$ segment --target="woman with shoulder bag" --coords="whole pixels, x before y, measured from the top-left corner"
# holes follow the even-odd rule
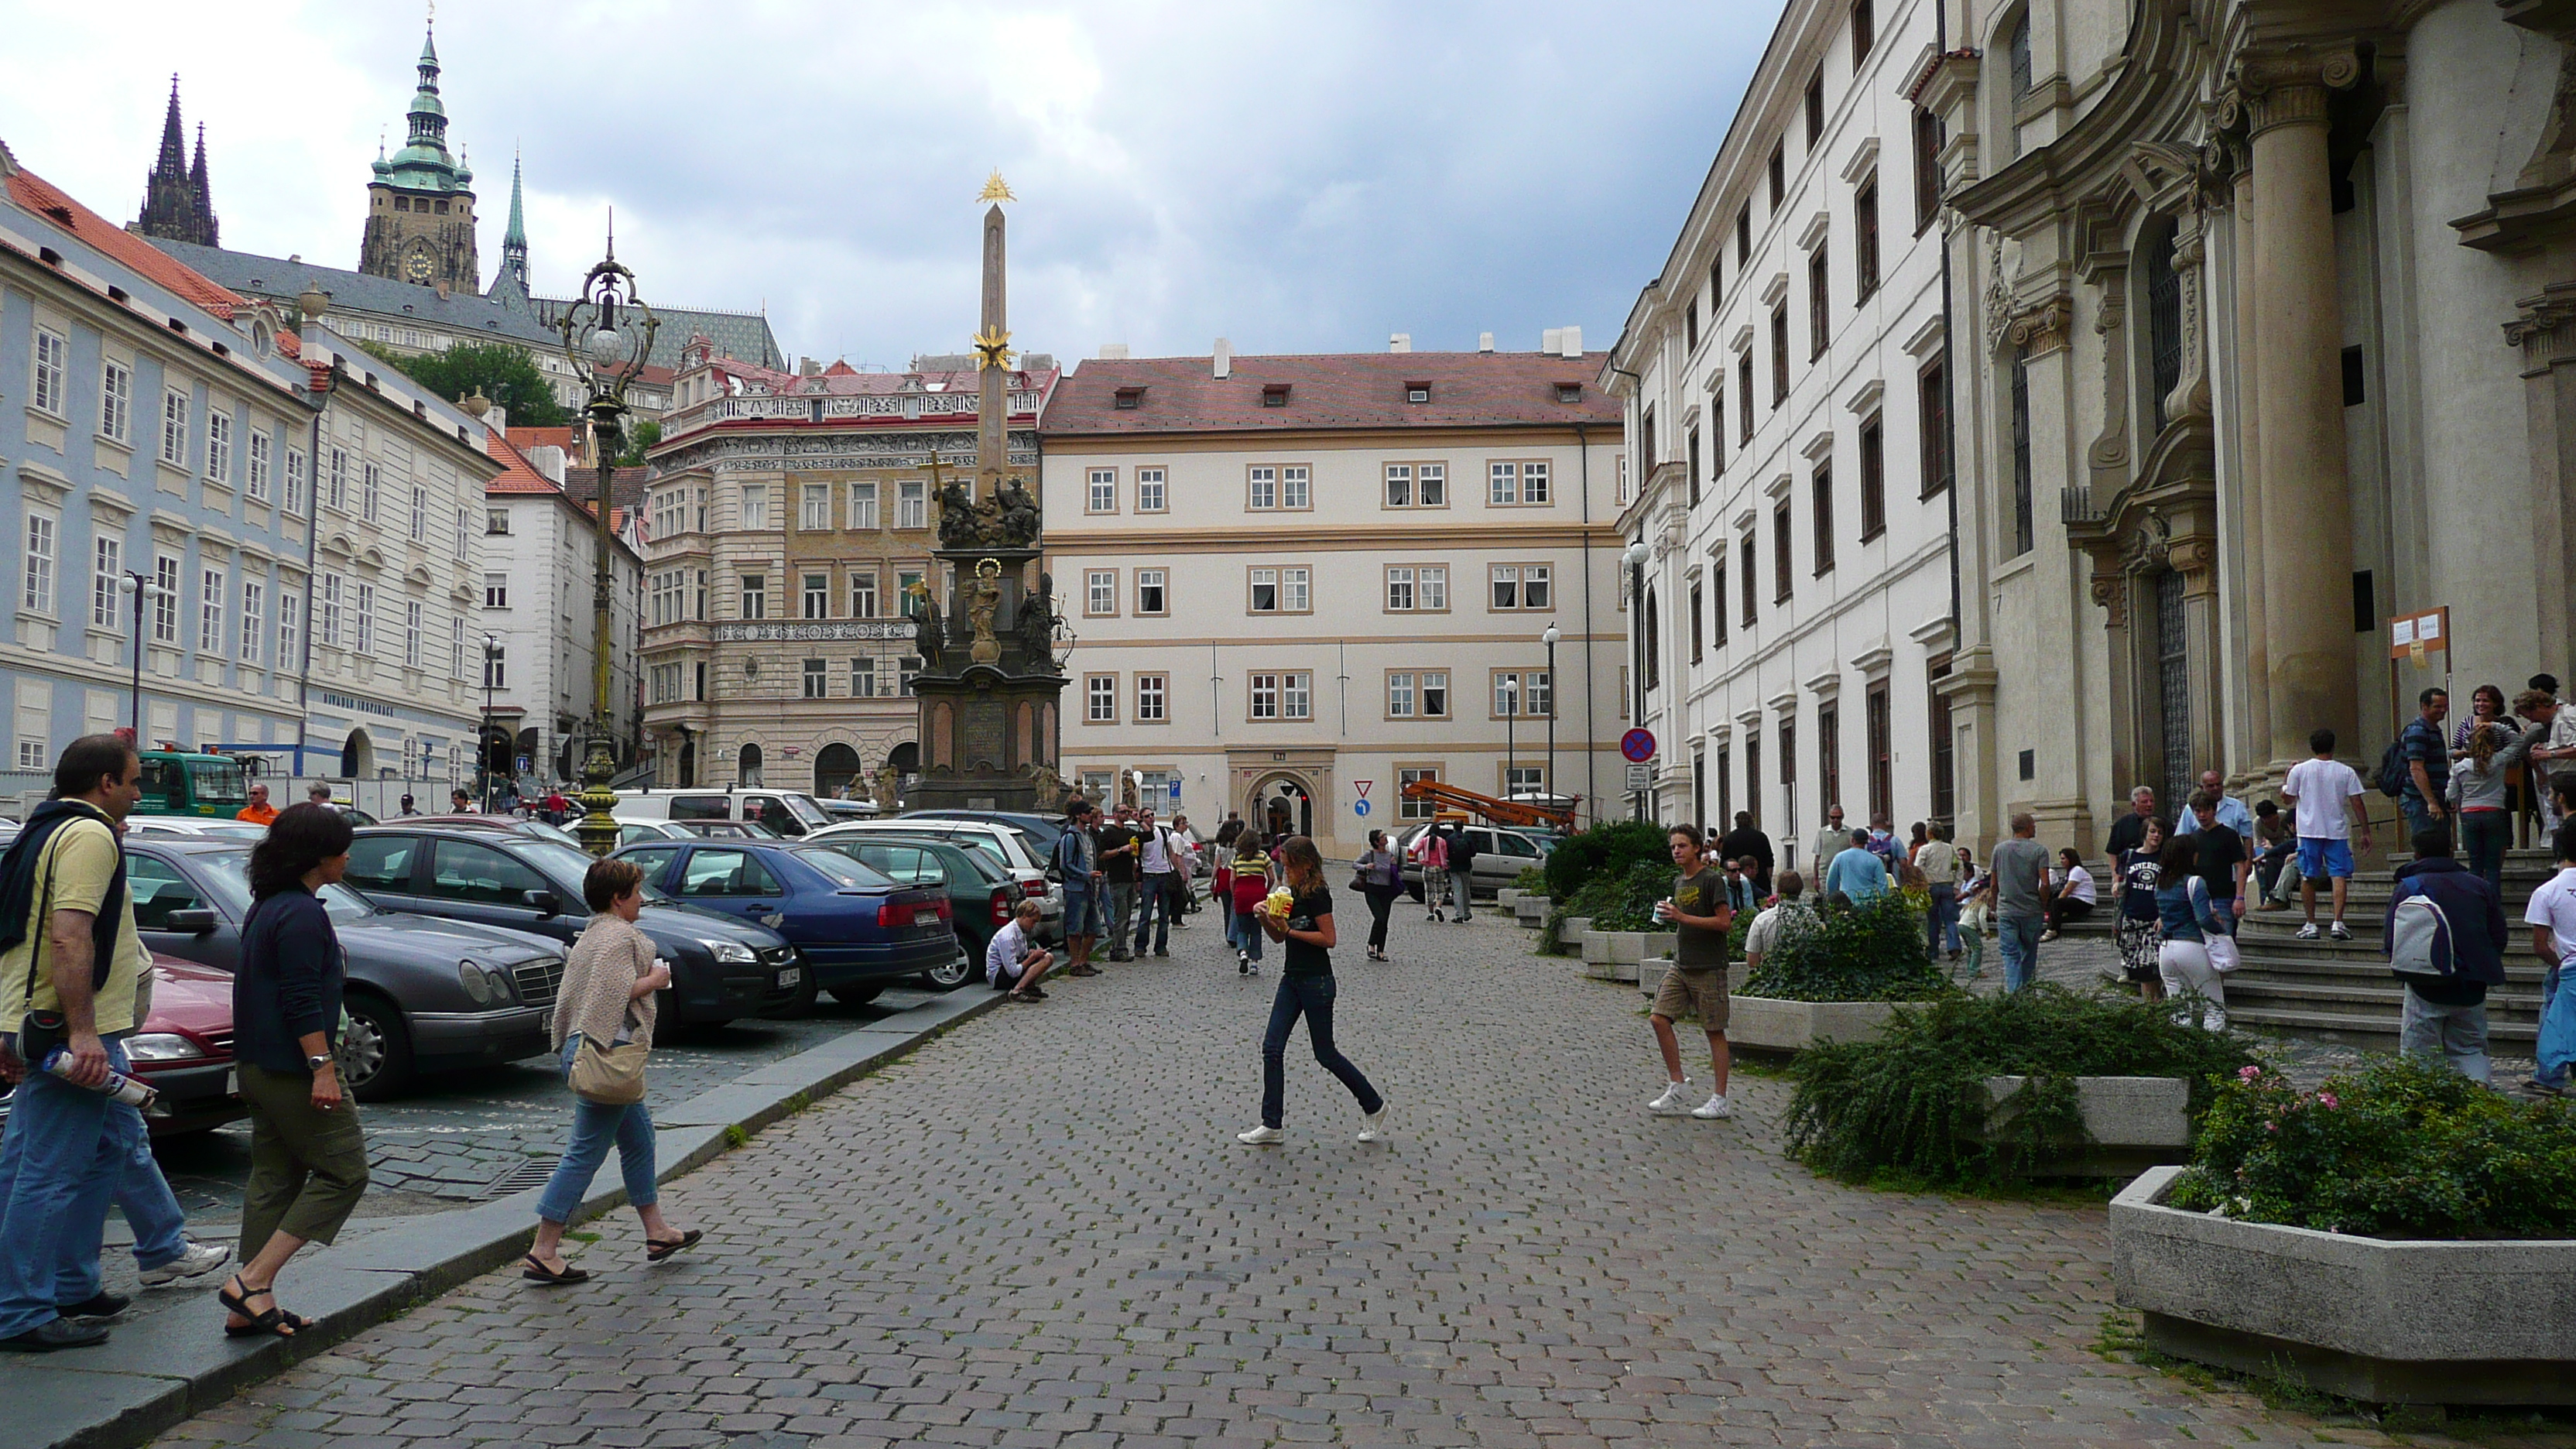
[[[656,1014],[655,993],[671,984],[669,967],[657,959],[651,940],[633,924],[642,908],[643,871],[631,861],[608,859],[592,864],[584,879],[584,899],[594,913],[570,954],[550,1025],[567,1081],[577,1095],[571,1142],[538,1203],[540,1221],[532,1249],[523,1262],[523,1278],[549,1285],[579,1284],[591,1275],[564,1262],[559,1245],[612,1142],[618,1147],[626,1193],[644,1228],[648,1262],[660,1262],[702,1240],[701,1231],[674,1232],[658,1208],[654,1128],[643,1100],[643,1071]]]
[[[1366,950],[1369,959],[1380,962],[1390,961],[1385,949],[1392,906],[1401,889],[1401,864],[1388,848],[1384,831],[1373,829],[1368,833],[1368,848],[1357,860],[1352,885],[1366,900],[1373,919]]]
[[[345,976],[345,958],[317,889],[343,878],[354,832],[338,811],[309,801],[282,811],[251,854],[248,871],[254,902],[243,927],[232,991],[240,1088],[252,1119],[251,1171],[244,1191],[242,1267],[219,1292],[228,1336],[294,1337],[309,1321],[278,1306],[273,1291],[278,1273],[308,1241],[329,1245],[363,1197],[369,1176],[366,1148],[355,1109],[340,1085],[334,1058]]]

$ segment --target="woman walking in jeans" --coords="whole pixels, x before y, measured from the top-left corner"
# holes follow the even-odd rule
[[[1373,922],[1367,946],[1368,958],[1381,963],[1389,960],[1385,950],[1393,903],[1402,890],[1400,863],[1389,849],[1383,830],[1370,830],[1367,849],[1356,862],[1356,881],[1367,901]]]
[[[641,910],[643,871],[631,861],[608,859],[590,866],[584,881],[584,900],[594,913],[569,956],[550,1026],[566,1078],[585,1037],[601,1048],[630,1043],[649,1047],[656,1015],[655,993],[670,985],[670,969],[656,959],[653,942],[633,924]],[[659,1262],[699,1242],[701,1231],[673,1232],[659,1210],[654,1128],[644,1103],[604,1104],[576,1098],[571,1142],[542,1194],[535,1242],[523,1265],[523,1278],[551,1286],[585,1282],[590,1275],[565,1263],[559,1245],[612,1142],[618,1147],[626,1195],[644,1227],[647,1261]]]
[[[1388,1105],[1363,1074],[1333,1045],[1332,1008],[1336,990],[1329,953],[1337,940],[1320,854],[1309,836],[1292,836],[1280,849],[1286,884],[1294,899],[1284,916],[1260,913],[1261,928],[1283,946],[1284,965],[1263,1045],[1264,1082],[1261,1125],[1236,1135],[1244,1145],[1274,1145],[1283,1140],[1285,1046],[1299,1016],[1305,1017],[1315,1058],[1350,1090],[1364,1114],[1358,1142],[1376,1142],[1385,1137]]]

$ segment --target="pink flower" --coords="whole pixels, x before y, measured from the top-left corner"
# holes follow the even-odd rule
[[[2320,1104],[2327,1109],[2335,1109],[2339,1104],[2338,1099],[2330,1092],[2320,1092],[2317,1099]]]
[[[2277,1122],[2265,1122],[2267,1132],[2277,1132],[2278,1128]]]
[[[2241,1080],[2249,1082],[2256,1080],[2261,1074],[2261,1067],[2249,1064],[2241,1067],[2238,1074]]]

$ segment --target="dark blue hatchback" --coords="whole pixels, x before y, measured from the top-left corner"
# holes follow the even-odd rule
[[[890,982],[916,975],[953,985],[960,951],[946,892],[903,885],[838,851],[783,842],[662,840],[640,843],[614,852],[645,870],[647,883],[687,907],[775,929],[797,948],[807,971],[802,996],[809,1004],[818,988],[851,1005],[872,999]]]

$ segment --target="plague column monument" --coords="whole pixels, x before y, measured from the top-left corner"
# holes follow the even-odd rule
[[[1052,810],[1064,795],[1057,773],[1059,699],[1065,680],[1055,649],[1061,628],[1048,579],[1039,571],[1041,522],[1036,494],[1009,471],[1007,377],[1013,359],[1006,323],[1003,201],[1014,199],[996,171],[984,187],[981,329],[973,340],[979,383],[977,452],[973,474],[964,480],[943,473],[935,453],[931,465],[939,544],[933,551],[947,604],[930,595],[917,604],[920,775],[906,802],[917,808]]]

